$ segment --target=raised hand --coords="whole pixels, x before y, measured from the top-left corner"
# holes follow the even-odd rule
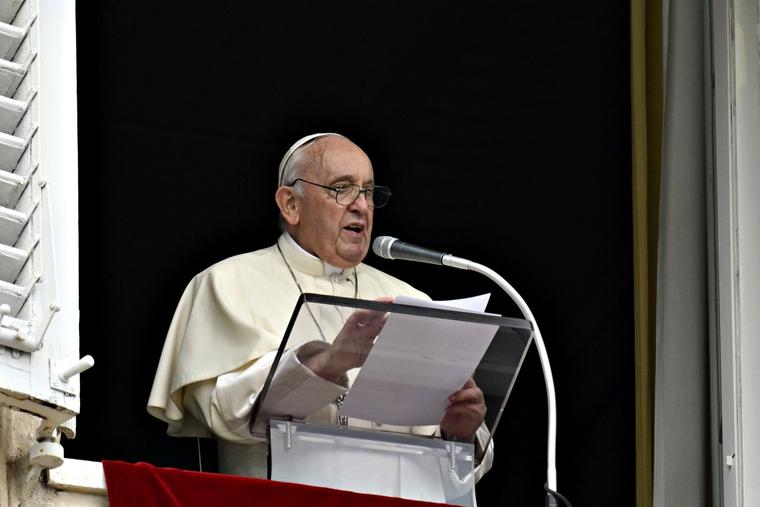
[[[337,383],[338,380],[343,378],[348,370],[362,366],[372,348],[375,339],[379,334],[387,320],[387,313],[358,308],[348,319],[329,348],[305,361],[305,365],[311,369],[317,375],[329,381]]]

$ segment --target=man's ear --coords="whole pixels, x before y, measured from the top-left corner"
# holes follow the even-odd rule
[[[282,186],[276,190],[275,198],[277,205],[280,210],[281,215],[287,224],[292,225],[296,225],[300,222],[299,208],[296,195],[294,192],[292,187]]]

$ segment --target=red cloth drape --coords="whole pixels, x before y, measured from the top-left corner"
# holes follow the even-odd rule
[[[110,507],[140,507],[201,506],[205,507],[224,506],[328,507],[337,506],[390,507],[431,507],[443,504],[408,500],[375,495],[362,494],[332,489],[229,475],[206,473],[167,468],[158,468],[146,463],[133,464],[116,461],[103,461],[104,470]]]

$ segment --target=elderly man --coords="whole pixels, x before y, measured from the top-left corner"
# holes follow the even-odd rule
[[[275,195],[284,232],[273,247],[225,259],[197,275],[185,290],[169,330],[147,406],[149,413],[167,422],[170,436],[218,437],[220,471],[266,478],[266,444],[252,435],[249,426],[252,408],[263,385],[298,296],[307,292],[366,299],[387,299],[401,294],[424,298],[428,297],[400,280],[361,263],[370,247],[374,208],[386,205],[391,191],[375,185],[372,165],[366,154],[348,139],[339,134],[315,134],[301,139],[290,148],[280,164],[279,186]],[[265,407],[268,413],[293,415],[311,422],[337,421],[334,400],[347,391],[346,372],[360,365],[383,323],[380,318],[361,323],[360,330],[354,317],[346,317],[324,332],[325,343],[308,343],[284,354],[273,383],[287,386],[284,396]],[[447,438],[486,444],[487,433],[482,426],[485,410],[482,393],[471,379],[461,390],[451,395],[451,402],[440,425],[440,432]],[[479,479],[492,463],[492,448],[481,454],[475,477]],[[432,435],[439,428],[389,428],[396,431]]]

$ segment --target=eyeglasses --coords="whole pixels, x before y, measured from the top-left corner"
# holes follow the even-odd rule
[[[374,186],[363,188],[354,184],[340,184],[333,187],[319,184],[301,178],[300,177],[287,186],[293,186],[300,181],[331,191],[335,192],[335,198],[337,203],[342,206],[348,206],[355,202],[359,195],[363,193],[366,201],[370,207],[381,208],[387,204],[392,194],[388,187],[380,186]]]

